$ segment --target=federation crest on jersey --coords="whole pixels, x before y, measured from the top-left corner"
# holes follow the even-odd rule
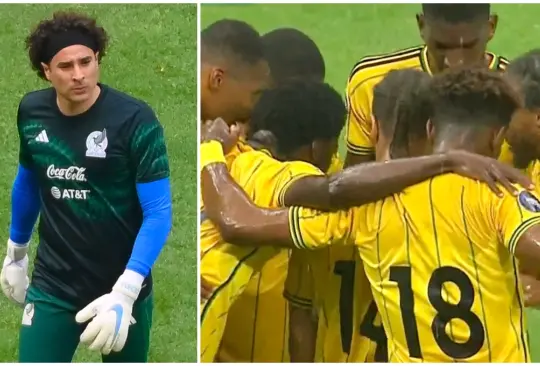
[[[87,149],[86,152],[86,156],[89,157],[106,158],[106,149],[108,145],[108,141],[106,133],[106,128],[102,131],[95,131],[89,134],[86,140],[86,145]]]
[[[534,195],[527,191],[523,191],[519,194],[518,198],[520,205],[524,208],[530,211],[535,213],[540,212],[540,202]]]

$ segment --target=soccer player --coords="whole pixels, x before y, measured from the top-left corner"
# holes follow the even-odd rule
[[[515,63],[509,65],[506,75],[510,81],[516,83],[524,97],[524,109],[520,110],[510,126],[506,136],[513,159],[511,163],[517,168],[525,170],[534,182],[540,183],[538,171],[540,167],[539,158],[540,160],[540,131],[537,123],[531,124],[530,121],[537,121],[540,108],[540,50],[533,50],[515,59]]]
[[[17,305],[25,306],[19,338],[19,362],[70,362],[80,341],[101,352],[104,362],[147,362],[153,305],[151,269],[166,241],[172,221],[168,160],[162,128],[152,109],[145,103],[99,82],[100,63],[106,54],[108,39],[107,33],[94,19],[78,13],[60,12],[36,25],[26,40],[31,65],[39,77],[51,83],[52,87],[28,93],[22,99],[18,108],[17,123],[20,141],[19,165],[12,191],[11,223],[6,257],[3,264],[0,280],[4,294]],[[32,231],[39,215],[39,240],[32,278],[27,291],[28,250]]]
[[[334,362],[375,360],[379,361],[384,360],[385,353],[384,342],[384,333],[373,324],[377,312],[376,307],[372,304],[370,291],[361,266],[355,271],[354,251],[345,248],[332,247],[329,252],[324,251],[312,256],[309,264],[317,273],[316,286],[325,304],[319,308],[322,320],[318,332],[312,328],[317,324],[311,324],[311,298],[306,302],[307,296],[295,296],[292,291],[288,291],[287,298],[297,308],[291,316],[291,358],[298,361],[313,361],[315,336],[318,338],[322,354],[318,354],[316,360],[324,360],[328,362]],[[411,98],[418,97],[414,92],[426,79],[422,78],[425,74],[410,69],[391,73],[389,79],[377,86],[378,96],[375,109],[379,118],[389,120],[393,115],[393,107],[400,95],[411,93]],[[352,292],[355,285],[357,290],[365,295],[353,309],[353,299],[347,300],[347,288]],[[294,266],[294,274],[299,274],[303,281],[296,281],[298,286],[309,287],[305,282],[306,276],[298,266]],[[426,112],[422,112],[424,116],[420,130],[424,132],[427,119]],[[355,324],[361,325],[362,333],[353,332],[351,328],[357,329]],[[305,321],[296,324],[292,323],[295,317]],[[340,315],[339,307],[349,310]],[[346,272],[340,271],[346,265],[350,270]],[[332,266],[329,274],[327,269],[330,263]],[[300,313],[303,307],[306,313]],[[367,181],[363,186],[367,188]],[[370,339],[378,341],[372,343]]]
[[[288,307],[283,294],[290,252],[284,249],[267,262],[261,270],[255,274],[241,295],[235,301],[228,314],[226,327],[217,359],[222,362],[289,362],[288,341]],[[294,28],[279,28],[264,34],[261,38],[263,44],[264,54],[269,66],[272,85],[282,85],[293,80],[309,80],[323,83],[325,76],[325,63],[319,48],[309,36]],[[338,171],[342,165],[336,153],[328,172]]]
[[[318,82],[324,82],[326,71],[325,62],[321,52],[317,45],[308,35],[297,29],[293,28],[278,28],[263,35],[262,40],[264,47],[266,59],[269,65],[273,84],[278,85],[283,84],[292,80],[302,80]]]
[[[498,19],[496,15],[490,15],[490,4],[454,4],[432,3],[422,5],[422,14],[417,15],[418,28],[425,45],[410,48],[386,54],[365,57],[356,64],[350,74],[346,89],[349,112],[346,137],[347,147],[346,166],[352,165],[372,160],[374,156],[374,147],[369,137],[372,125],[372,111],[373,89],[391,69],[417,68],[431,75],[450,67],[468,65],[481,64],[493,70],[504,70],[509,62],[504,58],[486,50],[487,43],[494,37]]]
[[[250,119],[252,110],[262,91],[269,86],[269,73],[268,64],[264,57],[264,50],[259,33],[247,23],[235,20],[223,19],[212,24],[201,32],[201,68],[199,84],[200,85],[201,115],[203,121],[222,118],[230,125],[237,123],[240,127]],[[235,148],[228,152],[227,161],[229,167],[239,153],[252,150],[242,135],[235,145]],[[201,197],[199,204],[201,215],[201,223],[200,236],[211,235],[213,229],[209,222],[205,222],[204,203]],[[211,248],[201,246],[201,255]]]
[[[327,84],[317,83],[294,82],[265,91],[252,114],[248,139],[253,147],[258,145],[256,134],[251,135],[251,131],[268,131],[280,137],[281,144],[266,150],[241,153],[231,164],[231,175],[250,192],[257,196],[257,203],[270,207],[281,207],[287,199],[289,192],[299,189],[298,184],[305,176],[318,176],[329,167],[331,158],[337,147],[337,140],[345,122],[346,108],[339,94]],[[221,239],[214,225],[212,231],[201,226],[201,245],[203,252],[200,263],[201,276],[216,289],[210,298],[202,303],[201,324],[201,361],[206,362],[213,362],[222,338],[230,307],[242,293],[253,277],[273,257],[280,254],[279,250],[268,248],[261,250],[228,244],[226,234]],[[292,161],[287,163],[281,163],[271,157]],[[205,200],[205,204],[213,204],[212,200]],[[316,163],[311,165],[301,160]],[[294,126],[291,131],[288,125]]]
[[[331,246],[326,250],[316,251],[292,250],[285,294],[291,303],[309,308],[309,304],[317,305],[320,322],[318,327],[317,338],[318,347],[314,362],[387,362],[386,338],[362,263],[354,249],[341,246]],[[429,83],[430,77],[425,73],[413,69],[393,70],[374,88],[373,116],[376,121],[392,121],[399,115],[400,119],[413,119],[421,129],[411,129],[411,133],[426,134],[425,126],[429,117],[429,105],[418,100],[422,97],[422,92]],[[306,333],[308,317],[298,311],[291,314],[291,333]],[[314,361],[307,352],[314,345],[308,345],[304,335],[302,343],[291,347],[291,355],[297,355],[303,361]],[[393,134],[385,131],[372,137],[374,140]],[[403,106],[411,105],[410,99],[414,99],[414,107],[409,110]],[[425,155],[423,150],[421,154],[412,154],[413,156]],[[378,131],[375,125],[373,132]]]
[[[537,267],[540,256],[540,249],[536,244],[540,238],[540,201],[528,191],[522,189],[517,196],[496,197],[485,185],[449,173],[428,180],[390,198],[352,210],[330,213],[295,207],[265,215],[268,230],[255,228],[246,237],[257,234],[262,240],[289,245],[292,240],[298,248],[321,248],[330,244],[353,244],[359,249],[388,338],[389,361],[402,362],[421,361],[430,362],[453,361],[488,362],[529,362],[522,294],[517,269],[517,259],[522,270],[536,278],[540,277]],[[436,152],[452,148],[466,148],[490,156],[498,156],[504,135],[512,116],[521,105],[519,95],[498,73],[477,69],[448,72],[434,78],[430,93],[434,99],[429,128]],[[390,148],[393,156],[399,156],[399,152],[428,141],[414,140],[395,124],[394,139],[378,139],[377,158],[389,147],[380,145],[392,141]],[[250,212],[251,219],[242,218],[242,225],[257,225],[258,219]]]
[[[506,137],[507,144],[502,146],[507,149],[500,156],[508,158],[507,162],[524,171],[533,181],[537,186],[540,182],[540,151],[539,147],[540,139],[540,133],[538,127],[538,116],[540,108],[540,50],[534,49],[518,57],[509,65],[505,74],[512,82],[516,83],[524,97],[524,108],[518,112],[509,127]],[[525,302],[527,306],[540,306],[540,283],[535,278],[522,274],[522,280],[524,288]]]
[[[200,77],[201,95],[201,116],[203,121],[222,118],[229,124],[248,122],[253,108],[262,91],[269,85],[269,73],[268,64],[265,59],[263,46],[259,33],[245,22],[235,20],[223,19],[210,25],[201,32],[201,72]]]

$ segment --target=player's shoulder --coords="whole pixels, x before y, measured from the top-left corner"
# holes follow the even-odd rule
[[[248,165],[254,162],[260,162],[260,164],[272,164],[278,161],[274,159],[266,150],[246,149],[246,151],[240,152],[236,157],[234,161],[234,165]],[[247,143],[243,143],[249,146]]]
[[[251,149],[243,152],[239,152],[231,163],[230,170],[232,176],[238,180],[239,179],[246,174],[250,174],[254,173],[258,174],[269,169],[269,167],[273,167],[282,163],[273,158],[267,151]]]
[[[421,66],[421,57],[424,47],[423,45],[419,45],[387,53],[366,56],[360,59],[353,67],[349,75],[348,84],[353,85],[361,84],[372,80],[376,81],[382,78],[390,71],[396,69],[412,68]]]
[[[54,88],[50,87],[43,89],[37,90],[26,93],[21,99],[19,105],[19,113],[29,113],[35,109],[41,109],[49,107],[55,99],[55,93]]]
[[[110,110],[112,106],[114,111],[120,115],[124,116],[127,118],[117,119],[138,123],[152,123],[157,121],[156,115],[151,107],[144,101],[133,96],[104,84],[100,84],[103,90],[106,94],[105,96],[104,107]]]
[[[324,173],[318,168],[312,164],[302,161],[288,161],[283,163],[283,172],[289,174],[290,176],[303,175],[324,175]]]
[[[264,175],[268,177],[268,181],[280,180],[284,177],[289,178],[293,178],[302,175],[324,175],[321,171],[313,165],[306,162],[298,161],[288,161],[284,162],[276,159],[266,150],[251,150],[238,155],[232,164],[231,173],[235,178],[240,179],[240,177],[247,174],[251,176],[254,175]]]
[[[433,195],[460,200],[464,206],[476,207],[482,209],[488,206],[499,206],[504,199],[508,199],[513,200],[523,198],[530,196],[536,198],[536,194],[528,191],[523,187],[518,184],[513,185],[519,193],[517,197],[511,196],[501,184],[499,187],[500,191],[504,193],[503,200],[496,194],[493,191],[486,183],[454,173],[448,173],[433,178],[420,184],[430,191]]]

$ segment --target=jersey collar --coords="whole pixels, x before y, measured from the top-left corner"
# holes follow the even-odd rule
[[[425,44],[419,56],[420,58],[420,64],[422,69],[426,72],[431,75],[433,75],[432,69],[430,68],[428,60],[427,46]],[[486,56],[488,57],[489,61],[488,69],[495,70],[497,67],[499,62],[498,61],[499,59],[494,53],[490,52],[486,52]]]

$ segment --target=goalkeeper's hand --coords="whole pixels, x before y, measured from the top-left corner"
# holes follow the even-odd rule
[[[4,260],[2,270],[0,276],[0,281],[3,293],[13,302],[20,306],[24,306],[26,296],[26,292],[29,284],[28,271],[28,244],[20,245],[15,243],[9,239],[7,245],[7,255]]]
[[[128,335],[129,325],[136,323],[132,316],[132,308],[140,292],[144,278],[143,276],[130,270],[126,270],[119,278],[110,293],[102,296],[92,302],[76,314],[76,321],[79,323],[85,323],[92,319],[80,337],[81,343],[88,344],[90,350],[99,350],[102,354],[106,355],[113,351],[118,352],[122,350],[126,342]]]

